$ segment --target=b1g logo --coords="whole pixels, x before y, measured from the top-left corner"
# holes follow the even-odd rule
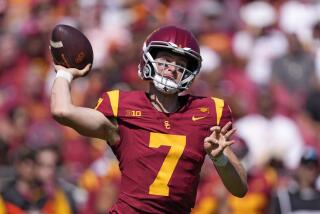
[[[126,110],[126,116],[139,117],[143,116],[142,115],[142,112],[141,111],[131,110]]]

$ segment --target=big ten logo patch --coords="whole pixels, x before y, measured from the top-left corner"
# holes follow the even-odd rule
[[[170,125],[169,121],[164,121],[164,127],[167,129],[171,129],[171,125]]]
[[[133,110],[126,110],[126,116],[139,117],[143,116],[142,115],[142,112],[141,111]]]

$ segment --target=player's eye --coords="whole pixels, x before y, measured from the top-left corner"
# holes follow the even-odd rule
[[[156,62],[158,67],[161,69],[167,69],[171,66],[174,66],[176,71],[181,73],[184,72],[186,64],[185,62],[179,62],[179,61],[174,63],[169,59],[163,58],[161,58],[154,61]]]
[[[179,65],[177,65],[176,68],[177,71],[181,73],[183,73],[185,68],[183,66]]]
[[[156,61],[157,65],[161,68],[167,68],[168,66],[167,62],[168,63],[167,61],[163,59],[160,59]]]

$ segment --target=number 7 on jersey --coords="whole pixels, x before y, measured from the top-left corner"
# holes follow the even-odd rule
[[[150,133],[150,138],[149,147],[154,148],[158,148],[161,146],[169,146],[170,149],[155,179],[149,188],[149,194],[156,195],[165,196],[169,196],[169,189],[168,184],[176,166],[183,152],[186,145],[186,136],[180,135],[176,135],[156,133]]]

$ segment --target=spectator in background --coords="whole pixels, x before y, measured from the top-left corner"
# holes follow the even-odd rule
[[[312,145],[317,148],[320,153],[320,100],[320,80],[317,85],[312,92],[311,92],[307,95],[306,100],[304,107],[304,114],[302,114],[303,122],[303,126],[302,128],[306,130],[304,131],[309,131],[311,136],[310,135],[310,139],[308,142],[309,145]]]
[[[282,56],[275,59],[272,64],[272,80],[271,84],[275,87],[276,90],[274,94],[278,103],[280,104],[281,109],[283,113],[291,115],[296,112],[300,111],[305,102],[304,98],[313,88],[315,84],[315,64],[314,57],[309,53],[305,50],[296,34],[287,34],[287,38],[289,46],[288,53]]]
[[[14,160],[15,174],[13,178],[6,182],[1,193],[1,196],[3,200],[3,203],[0,203],[0,214],[11,214],[28,212],[33,213],[40,213],[40,211],[46,210],[44,198],[40,197],[38,193],[40,188],[34,178],[34,154],[30,149],[26,148],[20,148],[15,154]]]
[[[7,138],[9,150],[8,154],[7,154],[10,158],[13,154],[19,147],[24,146],[28,127],[29,125],[29,112],[28,112],[26,107],[21,104],[16,103],[13,107],[12,106],[9,113],[8,114],[8,119],[10,132],[9,133],[11,132],[11,136]]]
[[[68,186],[61,182],[58,183],[56,176],[56,169],[58,161],[58,154],[56,148],[53,146],[48,146],[39,149],[35,152],[27,148],[21,148],[16,155],[14,162],[16,171],[16,175],[13,180],[9,180],[3,188],[1,195],[3,203],[0,203],[0,214],[13,214],[26,212],[32,214],[38,214],[42,213],[51,214],[77,214],[74,200],[70,192],[70,185]]]
[[[72,186],[65,182],[61,179],[58,179],[57,173],[57,169],[60,159],[58,147],[53,145],[49,145],[40,148],[36,150],[35,157],[35,178],[37,182],[38,182],[42,189],[43,195],[46,200],[47,207],[48,209],[48,213],[57,214],[73,214],[77,213],[76,206],[73,194],[75,190]]]
[[[243,5],[240,9],[240,16],[244,24],[244,27],[234,35],[233,42],[233,49],[237,57],[247,61],[246,70],[247,74],[252,81],[259,85],[265,85],[269,83],[271,75],[271,63],[274,58],[285,53],[287,46],[286,39],[283,33],[275,28],[277,13],[270,3],[263,1],[253,1]]]
[[[278,11],[279,15],[278,25],[281,31],[288,34],[292,34],[292,33],[296,34],[299,39],[304,46],[311,46],[312,34],[312,27],[318,18],[318,13],[317,8],[319,11],[319,1],[297,0],[288,0],[283,2],[281,6],[280,6]]]
[[[320,213],[320,193],[318,189],[316,189],[316,180],[319,175],[319,157],[315,149],[308,147],[301,158],[300,163],[297,169],[295,174],[295,178],[289,186],[279,189],[274,198],[273,202],[271,206],[271,213],[275,214],[279,214],[298,213],[302,212],[306,214],[309,213]]]
[[[309,85],[305,85],[299,87],[309,88],[306,95],[303,97],[296,95],[297,99],[303,100],[304,102],[300,104],[296,102],[291,105],[302,107],[301,111],[296,114],[292,115],[297,123],[300,129],[304,139],[306,145],[315,147],[320,153],[320,90],[320,20],[313,25],[312,32],[313,40],[312,40],[310,52],[312,53],[311,57],[314,57],[315,63],[315,71],[314,78],[309,82],[312,83],[312,87]],[[310,76],[310,71],[306,71]],[[283,102],[284,104],[288,101],[284,100]],[[293,99],[289,97],[289,99]]]
[[[316,125],[320,122],[320,21],[318,21],[313,27],[313,50],[312,50],[315,57],[315,64],[316,76],[314,81],[315,83],[313,89],[308,94],[306,98],[305,107],[306,111],[309,115],[311,119],[315,122],[314,127],[318,126],[320,125]]]
[[[293,169],[299,164],[299,158],[301,155],[304,142],[297,126],[293,120],[276,112],[276,104],[273,98],[272,91],[270,88],[260,88],[257,103],[258,112],[256,113],[249,114],[239,119],[234,123],[239,137],[243,138],[248,145],[250,153],[248,163],[252,164],[247,168],[256,167],[263,167],[267,165],[272,158],[276,159],[282,162],[287,169]]]

